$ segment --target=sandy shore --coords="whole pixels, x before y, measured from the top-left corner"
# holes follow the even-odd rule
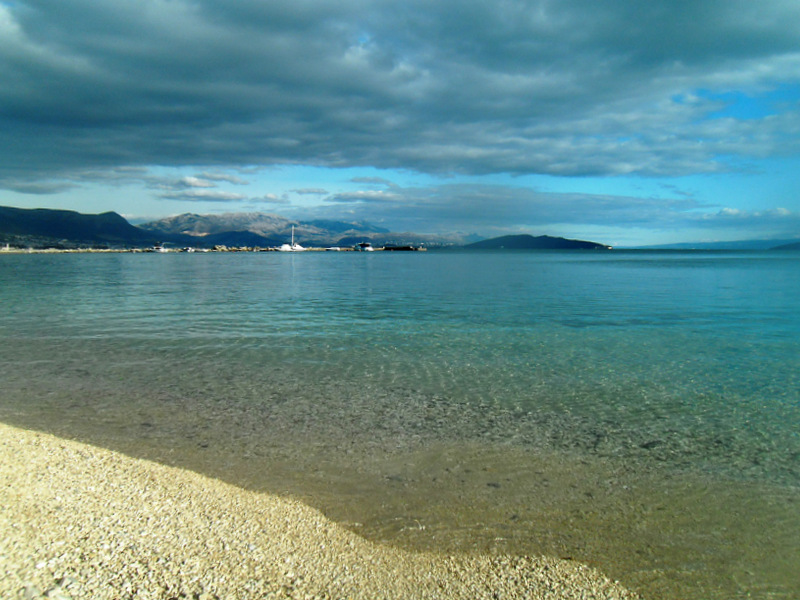
[[[371,598],[442,598],[627,599],[638,597],[590,568],[568,561],[547,558],[452,556],[411,553],[369,543],[325,518],[321,513],[300,503],[270,495],[249,492],[194,473],[128,457],[110,451],[0,424],[0,598],[139,599]]]

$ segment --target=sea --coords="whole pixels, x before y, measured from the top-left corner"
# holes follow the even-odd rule
[[[490,251],[242,253],[0,253],[0,421],[206,474],[248,489],[298,498],[368,540],[420,552],[547,555],[588,564],[652,600],[797,599],[800,587],[800,253],[773,251],[611,251]]]

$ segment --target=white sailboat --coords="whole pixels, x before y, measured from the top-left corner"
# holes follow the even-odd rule
[[[292,226],[291,244],[283,244],[279,249],[279,251],[286,252],[294,252],[305,251],[306,249],[298,244],[295,243],[294,238],[294,226]]]

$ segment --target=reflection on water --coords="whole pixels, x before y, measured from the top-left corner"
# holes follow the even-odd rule
[[[798,596],[800,444],[797,433],[800,321],[794,304],[800,290],[800,261],[791,255],[765,253],[439,254],[411,254],[4,256],[0,262],[0,299],[8,309],[0,317],[0,380],[4,389],[0,418],[205,472],[244,486],[298,495],[366,537],[414,548],[461,551],[547,553],[587,562],[653,598],[789,598]]]

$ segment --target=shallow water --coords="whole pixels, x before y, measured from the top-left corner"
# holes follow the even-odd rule
[[[420,549],[496,552],[544,552],[590,563],[651,598],[796,598],[800,592],[795,572],[800,562],[800,392],[800,256],[791,253],[617,252],[605,253],[405,253],[0,255],[1,419],[210,473],[248,487],[298,495],[368,538]]]

